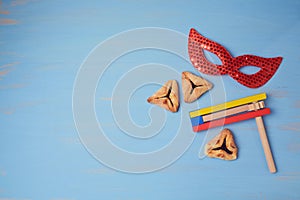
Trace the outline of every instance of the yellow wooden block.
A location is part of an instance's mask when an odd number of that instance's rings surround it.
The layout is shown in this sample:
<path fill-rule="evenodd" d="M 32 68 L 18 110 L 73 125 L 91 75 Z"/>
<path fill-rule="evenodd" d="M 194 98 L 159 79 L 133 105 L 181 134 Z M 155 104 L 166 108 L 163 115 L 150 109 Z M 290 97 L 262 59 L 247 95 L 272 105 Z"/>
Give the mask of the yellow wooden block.
<path fill-rule="evenodd" d="M 266 93 L 262 93 L 258 94 L 243 98 L 227 102 L 213 106 L 208 107 L 190 112 L 190 116 L 191 118 L 215 112 L 230 108 L 246 104 L 254 102 L 263 100 L 267 98 Z"/>

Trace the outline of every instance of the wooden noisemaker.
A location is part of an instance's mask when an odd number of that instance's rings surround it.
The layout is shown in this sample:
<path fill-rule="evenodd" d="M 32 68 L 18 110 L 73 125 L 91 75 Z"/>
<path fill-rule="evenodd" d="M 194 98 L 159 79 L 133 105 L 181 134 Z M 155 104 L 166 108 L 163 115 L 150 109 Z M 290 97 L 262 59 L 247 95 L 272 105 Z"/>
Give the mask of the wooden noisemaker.
<path fill-rule="evenodd" d="M 254 118 L 255 118 L 266 159 L 269 169 L 271 173 L 275 173 L 276 169 L 272 154 L 268 140 L 262 117 L 263 116 L 271 113 L 270 109 L 265 107 L 263 100 L 267 99 L 266 93 L 263 93 L 255 95 L 235 100 L 209 107 L 208 107 L 190 112 L 190 117 L 193 128 L 193 131 L 197 132 L 220 126 Z"/>

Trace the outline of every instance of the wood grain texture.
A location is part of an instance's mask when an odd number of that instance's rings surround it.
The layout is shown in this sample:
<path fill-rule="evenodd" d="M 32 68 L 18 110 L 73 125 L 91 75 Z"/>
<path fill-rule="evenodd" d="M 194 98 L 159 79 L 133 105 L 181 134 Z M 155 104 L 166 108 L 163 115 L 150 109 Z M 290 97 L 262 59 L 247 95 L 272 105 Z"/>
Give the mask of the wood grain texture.
<path fill-rule="evenodd" d="M 267 1 L 253 0 L 246 3 L 237 0 L 227 1 L 155 1 L 117 0 L 113 1 L 23 0 L 0 0 L 0 71 L 10 69 L 10 73 L 2 72 L 0 84 L 0 199 L 29 199 L 116 200 L 186 199 L 190 200 L 209 199 L 252 200 L 256 199 L 273 200 L 300 200 L 300 155 L 299 151 L 300 137 L 299 49 L 300 37 L 300 4 L 296 1 Z M 194 141 L 186 152 L 173 164 L 155 173 L 137 174 L 123 173 L 105 166 L 90 154 L 80 140 L 73 120 L 72 103 L 73 85 L 81 65 L 94 47 L 116 34 L 129 30 L 144 27 L 159 27 L 171 29 L 187 36 L 192 27 L 223 45 L 235 56 L 247 53 L 267 57 L 281 56 L 285 59 L 276 73 L 266 85 L 257 89 L 250 89 L 238 84 L 227 76 L 217 77 L 200 75 L 189 62 L 171 52 L 155 49 L 142 49 L 130 52 L 113 61 L 100 80 L 94 95 L 95 113 L 108 138 L 117 146 L 123 149 L 137 153 L 144 153 L 156 151 L 171 143 L 179 126 L 183 127 L 186 135 L 195 136 Z M 131 92 L 133 101 L 128 101 L 130 115 L 137 125 L 146 126 L 150 123 L 152 114 L 157 112 L 166 117 L 167 121 L 159 134 L 149 140 L 132 138 L 125 133 L 117 126 L 111 111 L 111 103 L 115 86 L 122 77 L 136 67 L 146 63 L 162 63 L 178 74 L 171 78 L 180 82 L 180 74 L 184 71 L 190 71 L 212 82 L 214 87 L 193 104 L 198 108 L 208 107 L 238 98 L 265 92 L 269 95 L 265 102 L 273 113 L 263 118 L 278 173 L 270 174 L 265 159 L 256 124 L 254 119 L 225 126 L 233 131 L 239 151 L 238 159 L 230 163 L 220 160 L 198 158 L 198 154 L 208 132 L 196 134 L 192 131 L 188 112 L 180 114 L 186 104 L 175 114 L 153 109 L 145 100 L 159 87 L 155 84 L 144 85 L 133 91 L 120 91 L 124 93 Z M 151 73 L 141 74 L 138 78 L 159 76 L 160 70 Z M 143 41 L 160 37 L 156 34 L 148 38 L 136 35 L 136 39 Z M 119 51 L 128 41 L 119 42 L 112 51 Z M 177 41 L 165 39 L 166 43 L 173 47 L 179 45 Z M 118 163 L 127 162 L 124 158 L 112 158 Z M 181 117 L 189 122 L 180 123 Z M 94 65 L 95 70 L 102 66 Z M 186 46 L 182 51 L 187 52 Z M 161 82 L 168 81 L 162 78 Z"/>

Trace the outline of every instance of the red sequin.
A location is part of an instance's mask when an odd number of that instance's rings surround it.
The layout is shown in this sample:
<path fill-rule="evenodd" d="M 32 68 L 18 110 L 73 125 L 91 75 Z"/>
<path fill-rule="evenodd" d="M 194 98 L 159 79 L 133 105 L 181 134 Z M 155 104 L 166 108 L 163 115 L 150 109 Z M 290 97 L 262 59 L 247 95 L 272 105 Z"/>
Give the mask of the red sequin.
<path fill-rule="evenodd" d="M 206 38 L 198 33 L 195 29 L 191 29 L 189 34 L 188 49 L 190 59 L 194 67 L 201 72 L 206 74 L 213 75 L 223 75 L 227 74 L 237 81 L 241 84 L 250 88 L 257 88 L 263 85 L 270 80 L 275 73 L 282 61 L 282 57 L 269 58 L 265 58 L 257 56 L 251 55 L 245 55 L 239 56 L 234 58 L 224 47 L 217 43 Z M 204 54 L 203 49 L 215 54 L 222 61 L 222 65 L 214 64 L 207 60 Z M 259 71 L 253 74 L 245 74 L 238 70 L 245 66 L 255 66 L 261 68 Z"/>

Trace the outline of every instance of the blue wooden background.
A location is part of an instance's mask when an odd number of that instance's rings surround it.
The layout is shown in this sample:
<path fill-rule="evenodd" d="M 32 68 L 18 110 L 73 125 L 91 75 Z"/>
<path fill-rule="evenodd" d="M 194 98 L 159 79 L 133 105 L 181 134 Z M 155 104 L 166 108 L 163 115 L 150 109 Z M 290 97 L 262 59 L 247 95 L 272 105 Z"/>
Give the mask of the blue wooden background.
<path fill-rule="evenodd" d="M 300 2 L 296 0 L 274 1 L 262 1 L 258 0 L 242 1 L 235 0 L 223 1 L 158 1 L 115 0 L 111 1 L 31 0 L 2 0 L 0 11 L 0 199 L 37 199 L 57 200 L 86 199 L 138 200 L 155 199 L 271 199 L 300 199 L 300 97 L 299 93 L 300 75 L 299 65 L 300 61 Z M 86 56 L 96 45 L 113 35 L 130 29 L 143 27 L 159 27 L 172 29 L 187 35 L 190 28 L 194 27 L 202 34 L 224 45 L 236 56 L 248 53 L 266 57 L 283 56 L 284 60 L 274 77 L 264 86 L 258 89 L 251 89 L 241 86 L 227 76 L 223 77 L 226 94 L 229 100 L 267 91 L 268 97 L 267 105 L 273 110 L 272 115 L 264 117 L 278 172 L 271 175 L 268 171 L 254 120 L 231 125 L 239 150 L 239 160 L 229 162 L 207 158 L 200 160 L 197 155 L 205 134 L 199 133 L 191 146 L 179 160 L 163 170 L 146 174 L 132 174 L 120 172 L 109 168 L 99 162 L 88 153 L 80 141 L 74 124 L 72 112 L 72 91 L 77 71 Z M 143 62 L 165 62 L 176 68 L 196 72 L 190 64 L 173 61 L 179 59 L 162 52 L 149 51 L 130 55 L 126 60 L 120 61 L 119 66 L 124 64 L 129 70 L 136 60 Z M 100 105 L 109 105 L 110 96 L 103 96 L 100 91 L 95 98 L 97 109 L 105 109 Z M 151 105 L 142 102 L 143 109 L 138 109 L 131 104 L 133 119 L 144 115 L 143 111 Z M 112 66 L 111 73 L 105 75 L 108 87 L 114 83 L 108 79 L 120 70 Z M 154 86 L 139 92 L 143 95 L 151 95 L 158 87 Z M 139 144 L 136 140 L 126 147 L 127 141 L 123 143 L 125 149 L 138 150 L 133 148 Z M 203 106 L 209 105 L 209 96 L 205 95 L 204 102 Z M 119 132 L 115 132 L 112 140 L 117 140 Z M 142 118 L 139 123 L 147 123 L 147 118 Z M 190 133 L 190 124 L 183 124 Z M 151 149 L 156 144 L 144 147 Z M 167 143 L 167 137 L 160 142 Z M 106 107 L 104 112 L 110 112 Z"/>

